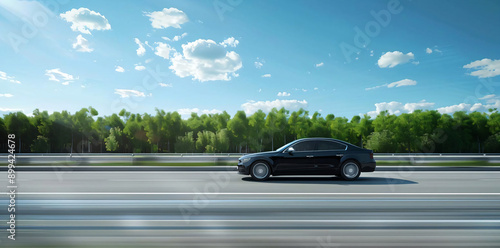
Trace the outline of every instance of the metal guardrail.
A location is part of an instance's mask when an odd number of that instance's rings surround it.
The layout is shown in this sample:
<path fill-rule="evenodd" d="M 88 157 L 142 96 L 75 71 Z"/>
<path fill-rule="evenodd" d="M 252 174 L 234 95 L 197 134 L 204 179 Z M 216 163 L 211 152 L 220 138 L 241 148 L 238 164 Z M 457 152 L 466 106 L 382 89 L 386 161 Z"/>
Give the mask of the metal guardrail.
<path fill-rule="evenodd" d="M 143 162 L 174 163 L 212 163 L 217 164 L 232 163 L 236 163 L 238 158 L 246 154 L 236 153 L 212 153 L 210 154 L 200 153 L 103 153 L 19 153 L 15 154 L 17 163 L 22 164 L 46 164 L 53 163 L 82 165 L 86 164 L 107 163 L 119 163 L 146 164 Z M 378 153 L 373 156 L 378 161 L 395 161 L 415 163 L 444 162 L 467 161 L 475 161 L 500 162 L 500 154 L 462 154 L 458 153 L 448 154 L 436 154 Z M 6 160 L 9 154 L 1 153 L 0 160 Z"/>

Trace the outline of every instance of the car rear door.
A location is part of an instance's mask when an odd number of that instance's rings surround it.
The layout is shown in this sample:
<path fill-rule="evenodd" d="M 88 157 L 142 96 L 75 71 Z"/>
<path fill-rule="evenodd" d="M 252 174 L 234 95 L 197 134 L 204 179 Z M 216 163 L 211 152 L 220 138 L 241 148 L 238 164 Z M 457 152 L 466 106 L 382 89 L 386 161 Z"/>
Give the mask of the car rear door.
<path fill-rule="evenodd" d="M 325 174 L 330 175 L 334 173 L 340 165 L 340 161 L 346 152 L 347 146 L 341 143 L 333 141 L 318 141 L 317 143 L 316 150 L 314 156 L 314 161 L 316 165 L 318 174 Z"/>

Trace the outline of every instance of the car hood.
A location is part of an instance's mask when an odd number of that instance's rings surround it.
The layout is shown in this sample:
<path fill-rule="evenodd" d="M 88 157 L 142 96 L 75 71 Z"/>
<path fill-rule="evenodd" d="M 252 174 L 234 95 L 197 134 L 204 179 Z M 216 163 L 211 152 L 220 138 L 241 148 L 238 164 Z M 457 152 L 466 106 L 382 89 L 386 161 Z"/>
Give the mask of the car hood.
<path fill-rule="evenodd" d="M 257 157 L 262 156 L 267 156 L 277 153 L 276 151 L 271 151 L 267 152 L 263 152 L 248 154 L 244 156 L 240 157 L 240 159 L 247 158 Z"/>

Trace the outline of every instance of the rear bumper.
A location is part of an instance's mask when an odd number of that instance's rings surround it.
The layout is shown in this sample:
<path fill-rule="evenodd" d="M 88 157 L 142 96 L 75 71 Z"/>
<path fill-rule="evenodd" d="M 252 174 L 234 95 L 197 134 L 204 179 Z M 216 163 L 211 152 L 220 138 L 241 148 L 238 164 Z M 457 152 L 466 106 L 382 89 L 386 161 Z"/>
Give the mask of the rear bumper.
<path fill-rule="evenodd" d="M 362 165 L 361 172 L 371 172 L 375 171 L 376 167 L 376 162 L 374 161 L 370 161 L 372 162 L 363 163 Z"/>

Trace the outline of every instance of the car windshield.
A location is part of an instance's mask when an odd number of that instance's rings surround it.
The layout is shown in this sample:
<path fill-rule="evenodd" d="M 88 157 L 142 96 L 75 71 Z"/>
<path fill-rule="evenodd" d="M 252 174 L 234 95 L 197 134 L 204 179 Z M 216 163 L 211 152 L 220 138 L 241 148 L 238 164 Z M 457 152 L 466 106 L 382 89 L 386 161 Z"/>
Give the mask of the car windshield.
<path fill-rule="evenodd" d="M 296 142 L 297 141 L 293 141 L 293 142 L 288 143 L 275 150 L 276 151 L 282 151 L 286 148 L 292 144 Z"/>

